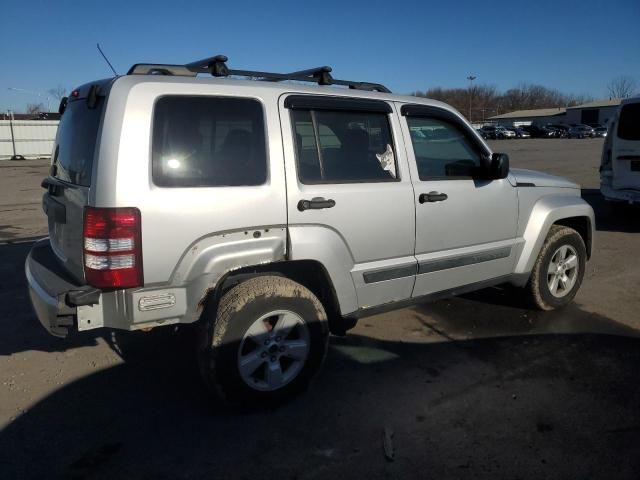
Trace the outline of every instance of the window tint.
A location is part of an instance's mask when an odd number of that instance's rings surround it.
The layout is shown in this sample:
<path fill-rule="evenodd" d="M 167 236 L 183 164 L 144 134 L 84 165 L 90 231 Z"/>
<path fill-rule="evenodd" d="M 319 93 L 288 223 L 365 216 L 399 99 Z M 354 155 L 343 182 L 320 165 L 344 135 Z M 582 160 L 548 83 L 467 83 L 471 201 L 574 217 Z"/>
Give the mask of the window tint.
<path fill-rule="evenodd" d="M 446 121 L 434 118 L 408 116 L 407 120 L 410 132 L 420 132 L 421 135 L 412 134 L 411 136 L 420 180 L 427 180 L 432 178 L 445 177 L 471 176 L 474 170 L 481 165 L 481 156 L 472 143 L 458 127 Z"/>
<path fill-rule="evenodd" d="M 168 96 L 157 100 L 154 114 L 153 137 L 153 180 L 156 185 L 170 187 L 261 185 L 266 181 L 267 168 L 263 111 L 260 103 L 250 99 L 207 97 Z"/>
<path fill-rule="evenodd" d="M 325 183 L 394 181 L 396 177 L 396 164 L 390 128 L 387 115 L 383 113 L 369 112 L 291 110 L 294 129 L 299 180 L 303 183 Z"/>
<path fill-rule="evenodd" d="M 627 140 L 640 140 L 640 102 L 624 105 L 621 111 L 618 128 L 618 137 Z"/>
<path fill-rule="evenodd" d="M 97 138 L 103 107 L 105 101 L 103 97 L 98 97 L 96 107 L 90 110 L 85 99 L 76 100 L 69 102 L 63 114 L 58 128 L 53 162 L 55 166 L 55 176 L 61 180 L 84 186 L 90 186 L 93 162 Z"/>

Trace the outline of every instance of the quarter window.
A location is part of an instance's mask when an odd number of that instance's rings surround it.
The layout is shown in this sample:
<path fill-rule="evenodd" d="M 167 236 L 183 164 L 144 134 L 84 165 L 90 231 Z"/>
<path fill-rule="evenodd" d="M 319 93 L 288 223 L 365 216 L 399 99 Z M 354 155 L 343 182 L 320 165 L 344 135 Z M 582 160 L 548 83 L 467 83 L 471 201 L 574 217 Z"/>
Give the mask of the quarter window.
<path fill-rule="evenodd" d="M 459 127 L 452 123 L 442 119 L 426 117 L 408 116 L 407 121 L 410 132 L 420 180 L 428 180 L 436 178 L 459 177 L 470 177 L 481 165 L 481 155 Z"/>
<path fill-rule="evenodd" d="M 632 103 L 623 106 L 621 112 L 617 132 L 619 138 L 627 140 L 640 140 L 640 103 Z"/>
<path fill-rule="evenodd" d="M 291 110 L 294 131 L 299 179 L 304 184 L 325 183 L 374 182 L 393 181 L 397 179 L 397 168 L 390 127 L 387 115 L 383 113 L 371 112 L 312 110 Z"/>
<path fill-rule="evenodd" d="M 157 100 L 154 113 L 152 160 L 153 180 L 156 185 L 170 187 L 252 186 L 265 183 L 267 176 L 267 162 L 263 113 L 260 102 L 250 99 L 211 97 L 167 96 Z"/>

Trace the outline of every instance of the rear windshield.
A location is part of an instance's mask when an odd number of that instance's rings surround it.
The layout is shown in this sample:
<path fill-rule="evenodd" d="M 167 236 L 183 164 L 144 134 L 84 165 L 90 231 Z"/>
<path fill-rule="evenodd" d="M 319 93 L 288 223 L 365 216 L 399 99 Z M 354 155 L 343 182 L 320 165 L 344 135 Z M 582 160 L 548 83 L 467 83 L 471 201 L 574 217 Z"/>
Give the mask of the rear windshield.
<path fill-rule="evenodd" d="M 104 104 L 104 97 L 99 97 L 95 108 L 89 109 L 85 98 L 69 102 L 59 124 L 53 161 L 56 178 L 75 184 L 85 186 L 90 186 L 92 169 L 97 137 Z"/>
<path fill-rule="evenodd" d="M 631 103 L 623 106 L 620 116 L 618 128 L 618 137 L 627 140 L 640 140 L 640 103 Z"/>

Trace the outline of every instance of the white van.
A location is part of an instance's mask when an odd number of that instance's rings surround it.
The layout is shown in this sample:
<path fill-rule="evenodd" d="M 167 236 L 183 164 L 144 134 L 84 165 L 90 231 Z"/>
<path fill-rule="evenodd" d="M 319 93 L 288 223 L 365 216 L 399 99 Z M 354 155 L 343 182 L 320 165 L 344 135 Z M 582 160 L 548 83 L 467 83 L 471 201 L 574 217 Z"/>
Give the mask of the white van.
<path fill-rule="evenodd" d="M 623 101 L 610 124 L 603 150 L 600 170 L 601 176 L 601 192 L 605 199 L 612 201 L 622 201 L 630 203 L 640 203 L 640 95 Z"/>

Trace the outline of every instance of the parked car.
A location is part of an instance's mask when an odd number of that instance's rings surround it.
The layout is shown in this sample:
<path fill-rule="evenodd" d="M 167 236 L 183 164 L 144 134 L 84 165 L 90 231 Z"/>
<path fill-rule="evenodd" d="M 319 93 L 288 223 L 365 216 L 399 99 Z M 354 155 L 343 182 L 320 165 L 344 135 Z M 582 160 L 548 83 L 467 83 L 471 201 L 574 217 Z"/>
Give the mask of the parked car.
<path fill-rule="evenodd" d="M 488 139 L 500 139 L 505 137 L 502 134 L 502 132 L 497 126 L 493 125 L 486 125 L 481 128 L 481 130 L 483 138 Z"/>
<path fill-rule="evenodd" d="M 518 133 L 518 129 L 515 127 L 505 127 L 507 131 L 512 133 L 513 135 L 509 137 L 511 138 L 519 138 Z"/>
<path fill-rule="evenodd" d="M 521 127 L 526 131 L 534 138 L 551 138 L 555 136 L 555 131 L 549 129 L 543 126 L 529 125 L 531 126 L 527 126 Z"/>
<path fill-rule="evenodd" d="M 640 205 L 640 96 L 623 100 L 616 112 L 615 117 L 611 120 L 602 153 L 600 172 L 600 190 L 605 199 L 612 202 L 622 202 Z"/>
<path fill-rule="evenodd" d="M 43 327 L 56 336 L 102 328 L 145 331 L 165 326 L 194 325 L 198 339 L 195 346 L 204 383 L 230 403 L 278 402 L 303 389 L 319 370 L 327 354 L 329 333 L 343 335 L 362 317 L 419 302 L 506 283 L 522 288 L 530 304 L 547 311 L 569 304 L 580 287 L 591 252 L 595 225 L 593 210 L 580 196 L 580 187 L 568 180 L 527 170 L 510 169 L 508 155 L 493 152 L 458 111 L 437 101 L 393 95 L 383 85 L 334 79 L 325 67 L 289 75 L 229 69 L 225 57 L 219 56 L 183 65 L 136 64 L 124 76 L 91 82 L 76 89 L 61 105 L 62 114 L 49 176 L 44 181 L 43 207 L 49 222 L 49 237 L 34 243 L 25 264 L 31 302 Z M 229 79 L 241 75 L 276 81 Z M 327 83 L 351 88 L 326 88 Z M 217 78 L 194 78 L 209 73 Z"/>
<path fill-rule="evenodd" d="M 556 128 L 548 125 L 544 127 L 550 134 L 549 136 L 553 138 L 559 138 L 561 134 L 561 132 Z"/>
<path fill-rule="evenodd" d="M 529 138 L 531 137 L 530 133 L 521 127 L 516 127 L 515 131 L 516 135 L 516 138 Z"/>
<path fill-rule="evenodd" d="M 516 137 L 515 131 L 512 130 L 508 128 L 501 126 L 497 126 L 496 129 L 496 133 L 497 131 L 498 138 L 511 139 Z"/>
<path fill-rule="evenodd" d="M 570 127 L 570 126 L 562 124 L 550 124 L 546 126 L 549 128 L 554 129 L 554 133 L 557 138 L 566 138 L 568 135 L 568 131 Z"/>
<path fill-rule="evenodd" d="M 569 128 L 568 133 L 568 138 L 591 138 L 595 136 L 595 133 L 593 128 L 586 125 L 574 125 Z"/>
<path fill-rule="evenodd" d="M 606 137 L 607 135 L 607 131 L 608 131 L 607 127 L 596 127 L 598 128 L 594 128 L 595 137 Z"/>

